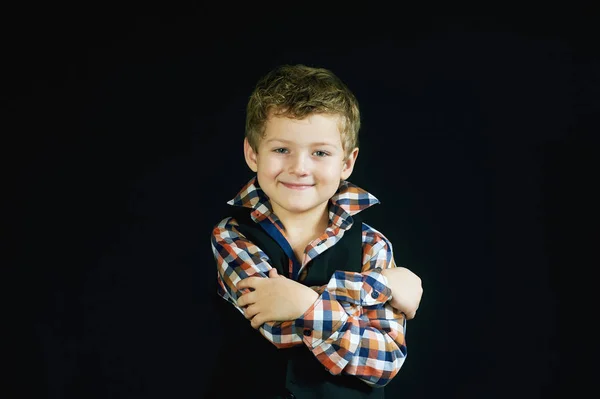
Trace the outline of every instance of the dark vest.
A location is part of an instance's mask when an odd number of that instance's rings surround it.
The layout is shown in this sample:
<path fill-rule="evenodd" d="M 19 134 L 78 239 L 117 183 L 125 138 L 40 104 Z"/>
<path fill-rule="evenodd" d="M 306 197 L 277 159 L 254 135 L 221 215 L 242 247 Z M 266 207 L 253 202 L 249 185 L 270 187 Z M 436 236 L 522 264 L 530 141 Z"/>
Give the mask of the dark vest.
<path fill-rule="evenodd" d="M 384 398 L 384 388 L 372 388 L 354 376 L 344 375 L 332 376 L 305 345 L 284 349 L 278 349 L 251 326 L 249 321 L 231 304 L 217 296 L 214 306 L 219 318 L 222 346 L 218 356 L 214 371 L 214 375 L 207 398 L 276 398 L 295 397 L 299 399 L 310 398 Z M 353 225 L 335 245 L 320 254 L 309 263 L 307 276 L 301 283 L 307 286 L 321 286 L 327 284 L 336 270 L 362 272 L 362 233 L 359 215 L 355 215 Z M 238 222 L 240 232 L 247 238 L 263 250 L 270 257 L 270 263 L 281 275 L 288 276 L 289 258 L 279 244 L 249 217 L 251 209 L 236 207 L 233 216 Z"/>

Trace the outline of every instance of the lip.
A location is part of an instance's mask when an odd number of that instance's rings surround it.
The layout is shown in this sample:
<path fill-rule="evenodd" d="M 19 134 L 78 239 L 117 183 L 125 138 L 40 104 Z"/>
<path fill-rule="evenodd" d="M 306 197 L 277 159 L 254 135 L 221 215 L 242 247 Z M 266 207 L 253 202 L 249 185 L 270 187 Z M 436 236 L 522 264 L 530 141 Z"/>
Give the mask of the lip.
<path fill-rule="evenodd" d="M 281 182 L 284 186 L 290 189 L 297 190 L 303 190 L 308 189 L 314 186 L 315 185 L 303 184 L 299 184 L 287 183 Z"/>

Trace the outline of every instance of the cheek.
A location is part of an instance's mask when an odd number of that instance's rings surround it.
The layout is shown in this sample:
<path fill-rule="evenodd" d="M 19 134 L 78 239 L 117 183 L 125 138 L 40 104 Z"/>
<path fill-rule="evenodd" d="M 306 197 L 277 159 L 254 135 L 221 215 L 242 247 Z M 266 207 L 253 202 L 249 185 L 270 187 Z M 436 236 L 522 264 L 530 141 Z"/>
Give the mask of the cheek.
<path fill-rule="evenodd" d="M 274 177 L 281 173 L 282 168 L 282 164 L 279 160 L 272 158 L 267 157 L 263 159 L 262 158 L 259 164 L 259 170 L 262 175 L 270 177 Z"/>
<path fill-rule="evenodd" d="M 320 165 L 316 168 L 316 174 L 329 179 L 334 178 L 338 179 L 341 172 L 341 166 L 336 163 L 325 163 Z"/>

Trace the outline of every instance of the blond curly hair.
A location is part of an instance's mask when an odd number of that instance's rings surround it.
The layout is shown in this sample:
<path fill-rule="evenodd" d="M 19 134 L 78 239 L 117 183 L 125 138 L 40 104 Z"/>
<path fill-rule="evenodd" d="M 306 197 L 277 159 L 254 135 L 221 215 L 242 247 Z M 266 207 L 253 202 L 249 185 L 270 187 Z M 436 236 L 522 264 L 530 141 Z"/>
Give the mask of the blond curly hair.
<path fill-rule="evenodd" d="M 342 81 L 328 69 L 300 65 L 282 65 L 269 72 L 258 81 L 247 103 L 246 114 L 245 136 L 253 150 L 257 152 L 261 140 L 264 136 L 267 119 L 272 116 L 281 116 L 296 119 L 303 119 L 313 114 L 340 115 L 339 129 L 341 134 L 342 143 L 346 158 L 358 144 L 358 134 L 360 127 L 360 115 L 358 103 L 354 95 Z"/>

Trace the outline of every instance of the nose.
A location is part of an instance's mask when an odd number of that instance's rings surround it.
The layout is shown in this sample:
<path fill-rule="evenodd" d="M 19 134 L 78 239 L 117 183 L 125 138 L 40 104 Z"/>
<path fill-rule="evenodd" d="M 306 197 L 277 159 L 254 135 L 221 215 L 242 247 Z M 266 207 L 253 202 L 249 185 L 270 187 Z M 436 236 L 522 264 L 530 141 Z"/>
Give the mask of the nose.
<path fill-rule="evenodd" d="M 290 173 L 299 176 L 305 176 L 309 174 L 309 166 L 310 161 L 305 154 L 301 153 L 297 153 L 291 157 L 290 162 L 289 169 L 290 167 Z"/>

